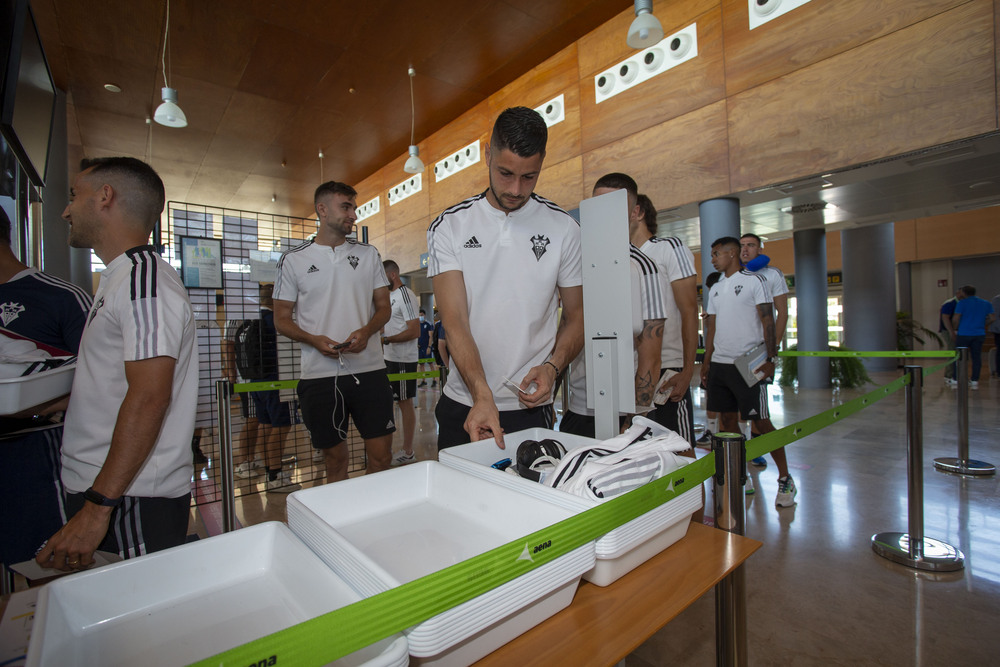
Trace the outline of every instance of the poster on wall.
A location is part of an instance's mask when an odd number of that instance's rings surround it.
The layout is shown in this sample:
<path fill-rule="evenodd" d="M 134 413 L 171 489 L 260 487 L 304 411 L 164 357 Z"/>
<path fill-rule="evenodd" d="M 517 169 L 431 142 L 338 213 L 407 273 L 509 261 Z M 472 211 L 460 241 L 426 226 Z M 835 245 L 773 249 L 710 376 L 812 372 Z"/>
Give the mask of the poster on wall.
<path fill-rule="evenodd" d="M 223 266 L 221 244 L 221 240 L 208 238 L 185 236 L 180 236 L 179 241 L 181 252 L 181 275 L 184 286 L 188 288 L 219 289 L 223 287 L 222 270 Z"/>
<path fill-rule="evenodd" d="M 261 283 L 265 283 L 274 282 L 276 278 L 278 260 L 280 259 L 282 253 L 275 251 L 271 251 L 249 250 L 250 281 Z"/>

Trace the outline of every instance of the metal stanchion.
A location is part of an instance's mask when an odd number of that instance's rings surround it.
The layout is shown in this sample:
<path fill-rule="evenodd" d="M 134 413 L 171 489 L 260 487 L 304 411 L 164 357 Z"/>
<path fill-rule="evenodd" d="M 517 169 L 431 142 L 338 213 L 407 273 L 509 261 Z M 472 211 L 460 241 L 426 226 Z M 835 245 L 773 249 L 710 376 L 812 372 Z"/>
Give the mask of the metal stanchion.
<path fill-rule="evenodd" d="M 968 364 L 969 348 L 961 347 L 956 350 L 959 355 L 958 366 L 956 374 L 957 387 L 958 425 L 958 458 L 942 457 L 934 460 L 935 468 L 939 471 L 958 474 L 979 476 L 996 474 L 996 468 L 992 463 L 969 459 L 969 377 Z"/>
<path fill-rule="evenodd" d="M 871 545 L 876 554 L 898 563 L 923 570 L 946 572 L 959 570 L 964 567 L 964 556 L 959 550 L 945 542 L 923 536 L 923 479 L 922 408 L 923 369 L 919 366 L 905 366 L 911 381 L 905 388 L 907 416 L 908 507 L 908 532 L 883 532 L 872 536 Z"/>
<path fill-rule="evenodd" d="M 745 501 L 744 486 L 747 478 L 745 441 L 743 435 L 736 433 L 713 433 L 712 446 L 716 463 L 716 473 L 714 477 L 715 523 L 717 528 L 742 536 L 745 532 Z M 743 666 L 747 665 L 745 569 L 742 563 L 715 586 L 716 640 L 717 665 L 734 666 Z"/>
<path fill-rule="evenodd" d="M 231 410 L 231 394 L 232 384 L 227 380 L 217 380 L 216 384 L 218 416 L 220 443 L 220 458 L 221 462 L 220 475 L 223 527 L 223 532 L 232 532 L 235 528 L 235 506 Z"/>

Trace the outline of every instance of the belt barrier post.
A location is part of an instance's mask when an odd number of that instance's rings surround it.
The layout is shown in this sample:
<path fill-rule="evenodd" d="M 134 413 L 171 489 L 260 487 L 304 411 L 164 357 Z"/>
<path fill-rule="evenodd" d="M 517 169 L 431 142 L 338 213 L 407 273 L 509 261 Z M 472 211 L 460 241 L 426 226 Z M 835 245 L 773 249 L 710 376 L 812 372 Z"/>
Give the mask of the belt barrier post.
<path fill-rule="evenodd" d="M 934 460 L 935 468 L 939 471 L 963 475 L 980 476 L 996 474 L 996 467 L 991 463 L 969 459 L 969 372 L 968 368 L 969 348 L 961 347 L 956 350 L 959 355 L 956 377 L 957 385 L 958 428 L 958 458 L 942 457 Z"/>
<path fill-rule="evenodd" d="M 745 440 L 742 434 L 734 433 L 713 433 L 712 446 L 716 463 L 716 473 L 714 477 L 715 526 L 722 530 L 743 536 L 745 532 L 745 499 L 744 486 L 747 478 Z M 716 642 L 717 666 L 742 667 L 747 666 L 745 569 L 742 564 L 715 586 Z"/>
<path fill-rule="evenodd" d="M 223 522 L 223 532 L 232 532 L 235 528 L 235 507 L 231 408 L 231 395 L 232 385 L 229 380 L 217 380 L 216 385 L 218 418 L 220 441 L 220 480 Z"/>
<path fill-rule="evenodd" d="M 908 516 L 908 533 L 894 532 L 885 532 L 872 535 L 871 544 L 875 553 L 894 562 L 918 569 L 945 572 L 961 570 L 964 566 L 964 557 L 961 551 L 945 542 L 923 536 L 923 461 L 922 432 L 922 404 L 923 372 L 921 366 L 905 366 L 910 381 L 905 388 L 907 420 Z"/>

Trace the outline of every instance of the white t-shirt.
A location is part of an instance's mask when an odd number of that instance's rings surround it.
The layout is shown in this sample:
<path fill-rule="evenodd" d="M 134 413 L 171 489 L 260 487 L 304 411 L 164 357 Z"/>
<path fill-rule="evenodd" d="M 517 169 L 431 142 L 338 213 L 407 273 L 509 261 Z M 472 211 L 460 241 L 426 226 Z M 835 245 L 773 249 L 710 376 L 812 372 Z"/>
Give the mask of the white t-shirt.
<path fill-rule="evenodd" d="M 680 368 L 684 365 L 682 323 L 681 315 L 674 296 L 671 284 L 675 281 L 696 275 L 693 253 L 677 237 L 652 237 L 643 244 L 641 251 L 656 262 L 658 270 L 666 317 L 661 353 L 661 368 Z"/>
<path fill-rule="evenodd" d="M 62 481 L 69 491 L 80 493 L 90 487 L 104 464 L 109 451 L 119 409 L 128 389 L 123 362 L 166 356 L 176 359 L 170 401 L 155 447 L 124 494 L 131 496 L 173 498 L 190 493 L 192 473 L 191 440 L 194 428 L 199 382 L 199 366 L 195 338 L 195 322 L 187 293 L 174 269 L 148 245 L 129 250 L 115 258 L 101 274 L 100 282 L 82 339 L 70 404 L 67 411 L 62 448 Z"/>
<path fill-rule="evenodd" d="M 299 327 L 311 334 L 324 335 L 339 343 L 344 342 L 350 334 L 370 321 L 375 312 L 373 294 L 376 289 L 389 286 L 379 253 L 373 246 L 348 239 L 335 248 L 309 241 L 284 253 L 278 263 L 273 299 L 295 302 L 295 317 Z M 301 379 L 311 379 L 372 371 L 385 367 L 378 333 L 376 329 L 362 353 L 343 353 L 344 366 L 335 358 L 325 356 L 311 345 L 301 344 Z"/>
<path fill-rule="evenodd" d="M 711 362 L 733 364 L 735 359 L 764 341 L 764 331 L 757 308 L 759 304 L 772 303 L 763 276 L 742 269 L 728 277 L 723 276 L 711 289 L 711 295 L 707 305 L 707 313 L 715 316 L 714 349 Z"/>
<path fill-rule="evenodd" d="M 418 308 L 416 295 L 404 285 L 399 288 L 390 292 L 391 318 L 384 328 L 386 336 L 396 335 L 407 330 L 407 323 L 412 320 L 418 320 Z M 387 343 L 384 347 L 384 358 L 389 361 L 398 362 L 417 362 L 419 357 L 418 348 L 418 338 L 398 343 Z"/>
<path fill-rule="evenodd" d="M 508 214 L 493 207 L 482 193 L 449 208 L 433 221 L 428 231 L 428 277 L 451 271 L 461 271 L 464 279 L 471 332 L 479 350 L 487 380 L 499 411 L 523 409 L 513 388 L 504 385 L 504 376 L 518 384 L 531 368 L 545 362 L 554 347 L 557 324 L 558 288 L 580 286 L 582 281 L 579 223 L 555 204 L 535 194 L 519 209 Z M 474 403 L 462 376 L 458 373 L 449 377 L 443 393 L 466 407 Z"/>
<path fill-rule="evenodd" d="M 641 332 L 645 321 L 665 318 L 664 300 L 661 293 L 661 281 L 656 263 L 630 243 L 630 261 L 633 337 Z M 586 353 L 584 348 L 571 364 L 569 384 L 570 394 L 569 408 L 573 412 L 581 415 L 594 416 L 594 411 L 587 408 Z M 637 367 L 637 352 L 633 356 L 633 368 Z"/>

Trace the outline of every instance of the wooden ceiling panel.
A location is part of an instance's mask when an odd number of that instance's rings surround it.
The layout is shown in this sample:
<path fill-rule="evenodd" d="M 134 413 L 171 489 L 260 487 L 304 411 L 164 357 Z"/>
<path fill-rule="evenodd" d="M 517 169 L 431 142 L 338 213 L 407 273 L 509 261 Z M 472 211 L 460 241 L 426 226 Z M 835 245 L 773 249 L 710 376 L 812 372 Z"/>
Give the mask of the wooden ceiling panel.
<path fill-rule="evenodd" d="M 235 91 L 204 80 L 177 76 L 173 76 L 170 80 L 171 85 L 178 91 L 178 104 L 184 112 L 188 121 L 188 126 L 184 128 L 171 128 L 159 127 L 169 132 L 181 134 L 194 130 L 215 133 Z M 161 103 L 160 91 L 156 91 L 155 106 Z"/>
<path fill-rule="evenodd" d="M 271 141 L 278 136 L 297 110 L 296 106 L 285 102 L 237 91 L 232 96 L 218 126 L 217 133 L 225 135 Z"/>
<path fill-rule="evenodd" d="M 370 0 L 361 3 L 351 0 L 301 0 L 296 2 L 294 11 L 290 11 L 285 2 L 276 2 L 268 13 L 266 21 L 271 27 L 277 27 L 305 36 L 314 41 L 343 47 L 348 40 L 357 39 L 360 35 L 356 28 L 372 14 L 387 13 L 396 3 L 386 0 Z M 367 40 L 369 35 L 362 37 Z"/>
<path fill-rule="evenodd" d="M 153 147 L 153 154 L 163 160 L 176 160 L 198 164 L 202 162 L 214 135 L 210 132 L 188 128 L 179 129 L 175 128 L 165 128 L 154 123 L 152 143 Z"/>
<path fill-rule="evenodd" d="M 249 172 L 256 176 L 318 183 L 320 173 L 318 151 L 312 150 L 290 150 L 278 144 L 271 144 L 260 155 L 258 160 L 248 168 Z"/>
<path fill-rule="evenodd" d="M 269 145 L 266 141 L 257 141 L 244 137 L 217 134 L 213 138 L 202 162 L 203 167 L 218 168 L 241 169 L 244 174 L 256 164 Z"/>
<path fill-rule="evenodd" d="M 80 108 L 76 108 L 77 124 L 83 146 L 88 157 L 93 157 L 96 150 L 109 151 L 113 154 L 143 157 L 146 152 L 147 140 L 147 127 L 145 121 L 98 110 L 92 110 L 82 114 Z"/>
<path fill-rule="evenodd" d="M 82 146 L 82 140 L 74 105 L 68 97 L 67 102 L 67 140 L 68 144 Z"/>
<path fill-rule="evenodd" d="M 101 54 L 122 62 L 150 63 L 159 62 L 166 2 L 149 3 L 130 0 L 56 0 L 56 14 L 59 33 L 56 38 L 43 34 L 43 45 L 55 41 L 68 47 Z"/>
<path fill-rule="evenodd" d="M 172 82 L 174 75 L 197 78 L 226 87 L 236 87 L 251 58 L 254 47 L 261 33 L 269 29 L 262 21 L 245 12 L 243 1 L 235 0 L 213 0 L 209 2 L 172 2 L 171 7 L 169 38 L 168 71 Z"/>
<path fill-rule="evenodd" d="M 282 28 L 273 28 L 262 33 L 255 44 L 251 57 L 237 87 L 239 91 L 255 94 L 293 104 L 301 104 L 342 53 L 340 49 Z"/>
<path fill-rule="evenodd" d="M 289 118 L 285 128 L 277 135 L 275 142 L 291 151 L 307 151 L 316 156 L 321 148 L 325 149 L 333 144 L 347 133 L 355 121 L 332 108 L 321 108 L 310 105 L 298 107 L 294 115 Z"/>
<path fill-rule="evenodd" d="M 156 71 L 148 65 L 118 61 L 102 54 L 70 48 L 66 50 L 69 74 L 73 82 L 72 92 L 75 105 L 136 118 L 145 118 L 150 114 L 152 100 L 160 101 L 160 91 L 156 83 Z M 103 87 L 108 83 L 116 84 L 123 90 L 119 93 L 110 92 Z"/>

